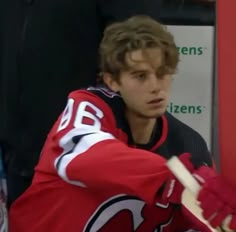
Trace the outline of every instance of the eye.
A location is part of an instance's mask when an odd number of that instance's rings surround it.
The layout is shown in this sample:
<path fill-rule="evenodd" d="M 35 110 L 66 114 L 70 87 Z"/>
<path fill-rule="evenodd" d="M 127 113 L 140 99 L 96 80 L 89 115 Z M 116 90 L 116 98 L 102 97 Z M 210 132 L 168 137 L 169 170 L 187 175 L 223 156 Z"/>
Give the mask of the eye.
<path fill-rule="evenodd" d="M 138 80 L 143 81 L 147 78 L 147 74 L 145 73 L 139 73 L 135 75 L 134 78 Z"/>
<path fill-rule="evenodd" d="M 161 78 L 162 77 L 164 77 L 168 75 L 172 75 L 177 72 L 176 71 L 176 70 L 167 66 L 161 66 L 161 68 L 160 66 L 156 72 L 156 75 Z"/>
<path fill-rule="evenodd" d="M 164 81 L 168 81 L 173 79 L 173 76 L 169 74 L 165 74 L 161 76 L 157 76 L 158 79 Z"/>
<path fill-rule="evenodd" d="M 167 79 L 165 74 L 163 75 L 158 75 L 157 78 L 161 80 Z"/>

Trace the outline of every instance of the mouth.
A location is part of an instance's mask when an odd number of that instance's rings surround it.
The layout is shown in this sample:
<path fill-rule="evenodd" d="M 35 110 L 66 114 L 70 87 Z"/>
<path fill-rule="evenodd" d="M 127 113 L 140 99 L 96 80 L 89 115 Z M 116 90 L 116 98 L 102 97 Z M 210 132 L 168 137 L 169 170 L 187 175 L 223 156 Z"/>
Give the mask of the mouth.
<path fill-rule="evenodd" d="M 164 102 L 164 98 L 156 98 L 158 99 L 154 99 L 146 103 L 151 104 L 159 104 Z"/>

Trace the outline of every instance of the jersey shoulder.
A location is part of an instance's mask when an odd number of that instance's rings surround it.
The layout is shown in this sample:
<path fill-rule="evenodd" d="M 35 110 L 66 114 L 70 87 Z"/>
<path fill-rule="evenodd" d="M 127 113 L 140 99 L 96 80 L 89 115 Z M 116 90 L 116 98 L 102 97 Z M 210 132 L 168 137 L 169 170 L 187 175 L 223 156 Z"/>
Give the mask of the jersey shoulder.
<path fill-rule="evenodd" d="M 97 86 L 99 87 L 90 87 L 86 89 L 89 92 L 95 95 L 101 99 L 109 105 L 112 109 L 114 112 L 116 109 L 117 108 L 124 109 L 124 103 L 120 95 L 117 93 L 111 90 L 106 87 L 102 86 Z"/>
<path fill-rule="evenodd" d="M 80 100 L 80 101 L 87 100 L 93 101 L 93 103 L 101 104 L 101 102 L 105 103 L 112 111 L 115 115 L 119 112 L 122 112 L 123 114 L 124 108 L 124 103 L 121 97 L 118 93 L 114 92 L 111 90 L 103 86 L 101 86 L 96 87 L 90 87 L 86 89 L 81 89 L 74 91 L 69 94 L 69 98 L 72 98 Z"/>
<path fill-rule="evenodd" d="M 90 106 L 95 106 L 94 109 L 98 108 L 97 111 L 102 111 L 103 117 L 103 118 L 102 122 L 106 124 L 108 126 L 113 128 L 114 130 L 119 131 L 119 135 L 121 133 L 123 138 L 123 134 L 128 134 L 127 129 L 127 124 L 124 113 L 125 105 L 120 95 L 114 92 L 109 89 L 102 86 L 103 87 L 90 87 L 86 89 L 82 89 L 76 90 L 70 93 L 68 97 L 69 102 L 71 98 L 74 103 L 75 101 L 77 106 L 83 102 L 83 104 Z M 88 111 L 90 107 L 86 107 L 85 110 Z M 91 111 L 89 112 L 93 114 L 93 110 Z"/>
<path fill-rule="evenodd" d="M 168 112 L 167 113 L 166 111 L 165 116 L 168 122 L 168 133 L 167 140 L 172 144 L 174 144 L 174 147 L 181 147 L 182 151 L 180 152 L 187 152 L 191 153 L 194 160 L 194 162 L 198 167 L 198 165 L 202 165 L 202 163 L 206 163 L 207 165 L 212 166 L 212 161 L 206 141 L 203 138 L 198 132 L 189 126 L 172 115 Z"/>
<path fill-rule="evenodd" d="M 168 112 L 167 113 L 166 111 L 165 116 L 168 122 L 170 133 L 179 134 L 178 139 L 186 139 L 186 136 L 189 135 L 189 136 L 195 138 L 193 139 L 197 139 L 197 141 L 201 143 L 205 143 L 205 141 L 201 135 L 195 130 L 183 122 L 178 119 Z"/>

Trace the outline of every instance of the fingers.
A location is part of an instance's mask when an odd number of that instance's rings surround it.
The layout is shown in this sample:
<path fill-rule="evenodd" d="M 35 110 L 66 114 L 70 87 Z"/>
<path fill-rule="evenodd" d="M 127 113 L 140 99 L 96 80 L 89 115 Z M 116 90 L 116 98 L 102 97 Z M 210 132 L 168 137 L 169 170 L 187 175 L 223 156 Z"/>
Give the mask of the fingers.
<path fill-rule="evenodd" d="M 217 199 L 217 197 L 206 189 L 203 188 L 199 193 L 198 198 L 198 199 L 200 202 L 200 206 L 203 210 L 203 214 L 204 218 L 208 220 L 223 209 L 224 207 L 224 203 L 221 201 Z"/>
<path fill-rule="evenodd" d="M 207 188 L 202 188 L 200 192 L 199 191 L 198 199 L 200 203 L 200 207 L 202 208 L 203 212 L 203 216 L 210 224 L 213 228 L 219 227 L 223 225 L 224 223 L 225 231 L 231 231 L 236 230 L 236 216 L 234 210 L 228 202 L 231 202 L 229 198 L 227 202 L 223 201 L 219 198 L 219 196 L 213 193 Z M 232 215 L 230 219 L 227 223 L 225 218 L 229 219 L 229 215 Z"/>

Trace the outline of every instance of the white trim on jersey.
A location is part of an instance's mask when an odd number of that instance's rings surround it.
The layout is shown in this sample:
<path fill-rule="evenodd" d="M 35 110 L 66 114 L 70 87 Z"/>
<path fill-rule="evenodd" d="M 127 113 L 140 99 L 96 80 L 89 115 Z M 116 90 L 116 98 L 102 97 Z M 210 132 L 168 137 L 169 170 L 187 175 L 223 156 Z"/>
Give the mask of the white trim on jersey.
<path fill-rule="evenodd" d="M 93 132 L 89 134 L 86 134 L 79 140 L 77 144 L 73 144 L 73 138 L 78 135 L 78 129 L 74 128 L 61 139 L 60 142 L 61 147 L 64 147 L 64 152 L 55 160 L 54 165 L 57 170 L 58 175 L 65 181 L 71 184 L 82 187 L 86 187 L 86 184 L 78 180 L 70 180 L 67 175 L 66 171 L 67 167 L 71 161 L 88 150 L 89 148 L 98 143 L 102 141 L 111 139 L 115 139 L 115 137 L 109 133 L 104 132 L 100 131 Z M 79 134 L 80 136 L 81 134 L 81 130 Z"/>

